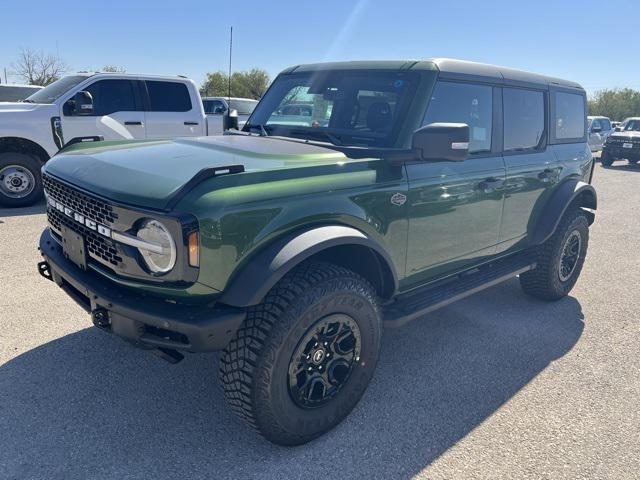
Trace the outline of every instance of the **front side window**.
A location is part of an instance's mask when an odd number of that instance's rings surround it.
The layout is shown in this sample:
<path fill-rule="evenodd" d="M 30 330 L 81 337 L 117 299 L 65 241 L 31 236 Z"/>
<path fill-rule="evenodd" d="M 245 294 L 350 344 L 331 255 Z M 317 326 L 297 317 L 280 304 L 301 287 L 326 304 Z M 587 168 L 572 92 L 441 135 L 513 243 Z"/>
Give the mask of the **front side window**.
<path fill-rule="evenodd" d="M 447 82 L 438 82 L 435 87 L 425 116 L 423 121 L 423 125 L 440 122 L 451 123 L 464 123 L 469 125 L 470 133 L 469 152 L 474 153 L 490 151 L 491 147 L 493 105 L 492 98 L 492 87 L 483 85 L 477 85 Z"/>
<path fill-rule="evenodd" d="M 176 82 L 156 81 L 146 81 L 147 89 L 149 97 L 149 111 L 156 112 L 184 112 L 192 110 L 191 100 L 187 86 L 183 83 Z"/>
<path fill-rule="evenodd" d="M 543 136 L 545 123 L 544 116 L 544 92 L 523 89 L 503 88 L 504 133 L 504 151 L 511 151 L 524 150 L 538 147 Z"/>
<path fill-rule="evenodd" d="M 225 110 L 225 106 L 223 102 L 219 100 L 203 100 L 203 104 L 204 108 L 206 114 L 222 114 Z"/>
<path fill-rule="evenodd" d="M 278 77 L 255 109 L 244 131 L 261 126 L 270 134 L 323 141 L 345 146 L 361 146 L 392 147 L 395 141 L 416 89 L 419 77 L 415 72 L 377 70 L 367 71 L 334 70 L 330 71 L 293 73 Z"/>
<path fill-rule="evenodd" d="M 561 92 L 555 92 L 555 137 L 558 139 L 578 139 L 584 137 L 585 131 L 585 104 L 583 95 Z M 589 121 L 589 129 L 593 122 Z"/>
<path fill-rule="evenodd" d="M 100 116 L 109 115 L 116 112 L 129 111 L 136 111 L 136 107 L 133 82 L 126 80 L 109 79 L 97 81 L 84 89 L 92 95 L 94 108 L 93 113 L 94 116 Z"/>

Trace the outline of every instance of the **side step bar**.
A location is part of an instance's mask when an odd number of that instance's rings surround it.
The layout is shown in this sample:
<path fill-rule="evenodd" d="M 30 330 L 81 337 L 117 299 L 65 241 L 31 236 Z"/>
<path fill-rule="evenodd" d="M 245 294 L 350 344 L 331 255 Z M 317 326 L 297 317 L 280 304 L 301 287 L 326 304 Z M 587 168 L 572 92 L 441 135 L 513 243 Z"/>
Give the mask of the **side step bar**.
<path fill-rule="evenodd" d="M 501 259 L 460 274 L 445 282 L 439 282 L 432 286 L 424 287 L 401 298 L 383 308 L 384 326 L 393 328 L 401 326 L 426 314 L 468 296 L 512 278 L 536 267 L 536 263 L 530 254 L 520 254 Z"/>

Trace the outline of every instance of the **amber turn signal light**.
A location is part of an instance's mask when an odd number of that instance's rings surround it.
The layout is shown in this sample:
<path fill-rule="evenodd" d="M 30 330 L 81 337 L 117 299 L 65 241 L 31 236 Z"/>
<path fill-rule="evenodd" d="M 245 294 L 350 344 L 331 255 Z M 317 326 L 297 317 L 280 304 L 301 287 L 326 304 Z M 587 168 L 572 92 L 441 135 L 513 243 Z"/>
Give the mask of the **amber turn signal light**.
<path fill-rule="evenodd" d="M 193 267 L 199 267 L 199 239 L 198 232 L 194 232 L 188 235 L 188 241 L 189 265 Z"/>

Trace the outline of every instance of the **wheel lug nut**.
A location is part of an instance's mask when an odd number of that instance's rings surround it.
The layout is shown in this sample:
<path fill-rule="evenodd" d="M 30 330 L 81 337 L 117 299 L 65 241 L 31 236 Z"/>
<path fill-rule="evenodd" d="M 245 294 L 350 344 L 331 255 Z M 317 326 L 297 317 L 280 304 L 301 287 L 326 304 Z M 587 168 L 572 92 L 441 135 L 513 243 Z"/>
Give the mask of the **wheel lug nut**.
<path fill-rule="evenodd" d="M 308 361 L 310 359 L 310 355 L 307 355 L 306 358 Z"/>
<path fill-rule="evenodd" d="M 308 371 L 312 371 L 312 367 L 308 367 Z"/>
<path fill-rule="evenodd" d="M 329 345 L 327 344 L 329 343 L 325 342 L 323 344 L 325 347 Z"/>

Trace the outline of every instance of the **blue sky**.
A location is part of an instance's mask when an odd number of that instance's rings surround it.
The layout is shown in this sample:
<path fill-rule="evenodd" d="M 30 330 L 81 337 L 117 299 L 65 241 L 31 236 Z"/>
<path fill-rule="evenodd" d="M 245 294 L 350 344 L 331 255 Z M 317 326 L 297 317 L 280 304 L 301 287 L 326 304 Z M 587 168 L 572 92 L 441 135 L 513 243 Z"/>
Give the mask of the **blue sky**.
<path fill-rule="evenodd" d="M 5 66 L 9 72 L 21 46 L 59 55 L 74 71 L 98 69 L 107 64 L 121 65 L 131 72 L 187 75 L 200 84 L 207 72 L 227 68 L 229 25 L 234 27 L 234 71 L 262 67 L 273 77 L 282 69 L 290 65 L 330 60 L 421 58 L 445 56 L 510 66 L 578 81 L 590 92 L 604 88 L 629 86 L 640 90 L 640 63 L 634 58 L 640 2 L 628 0 L 590 1 L 474 1 L 364 0 L 282 1 L 272 0 L 233 2 L 183 0 L 179 1 L 48 1 L 32 0 L 21 2 L 2 0 L 0 11 L 0 73 Z M 633 47 L 615 48 L 629 40 Z"/>

